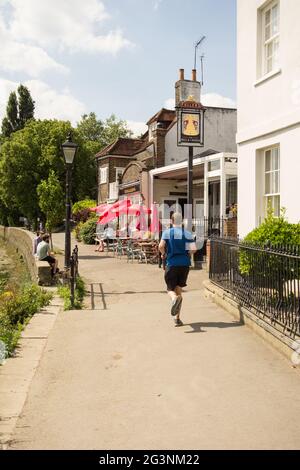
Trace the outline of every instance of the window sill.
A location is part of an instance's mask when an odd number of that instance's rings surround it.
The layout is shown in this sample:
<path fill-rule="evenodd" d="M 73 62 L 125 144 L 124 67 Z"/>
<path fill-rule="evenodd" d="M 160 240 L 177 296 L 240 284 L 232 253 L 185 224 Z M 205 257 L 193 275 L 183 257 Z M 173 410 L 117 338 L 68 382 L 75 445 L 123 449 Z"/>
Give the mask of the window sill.
<path fill-rule="evenodd" d="M 282 70 L 279 68 L 265 75 L 254 83 L 254 86 L 257 87 L 274 77 L 280 74 L 281 74 Z"/>

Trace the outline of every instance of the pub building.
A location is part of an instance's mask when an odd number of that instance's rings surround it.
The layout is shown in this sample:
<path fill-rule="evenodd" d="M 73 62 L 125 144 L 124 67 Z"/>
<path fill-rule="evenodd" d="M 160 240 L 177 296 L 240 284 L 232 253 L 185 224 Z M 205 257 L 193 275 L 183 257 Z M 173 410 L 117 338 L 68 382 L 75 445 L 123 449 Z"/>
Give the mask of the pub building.
<path fill-rule="evenodd" d="M 184 213 L 184 207 L 187 202 L 187 170 L 188 148 L 177 146 L 177 120 L 176 111 L 163 108 L 147 122 L 148 130 L 141 138 L 119 138 L 96 155 L 98 174 L 98 203 L 111 203 L 127 198 L 135 205 L 143 204 L 150 208 L 152 203 L 180 206 Z M 236 144 L 237 113 L 235 109 L 205 106 L 204 132 L 205 136 L 203 148 L 194 147 L 194 179 L 193 183 L 194 213 L 196 217 L 217 218 L 227 218 L 227 208 L 237 203 L 237 167 Z M 184 70 L 180 68 L 180 76 L 175 85 L 175 107 L 182 102 L 191 100 L 200 104 L 201 92 L 201 84 L 197 79 L 195 70 L 193 70 L 191 81 L 184 78 Z"/>

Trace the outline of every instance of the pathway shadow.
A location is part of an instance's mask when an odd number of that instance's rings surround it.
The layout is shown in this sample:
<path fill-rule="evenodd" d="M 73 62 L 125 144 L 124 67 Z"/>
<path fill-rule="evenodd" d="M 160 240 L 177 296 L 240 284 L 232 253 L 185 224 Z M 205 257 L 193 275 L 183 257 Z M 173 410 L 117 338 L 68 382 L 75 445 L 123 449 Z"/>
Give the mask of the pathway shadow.
<path fill-rule="evenodd" d="M 185 333 L 187 334 L 196 333 L 202 333 L 206 332 L 206 330 L 202 330 L 202 328 L 222 328 L 220 329 L 226 328 L 230 328 L 239 327 L 243 326 L 243 324 L 239 322 L 233 322 L 229 323 L 223 322 L 199 322 L 197 323 L 185 324 L 185 326 L 189 326 L 194 330 L 190 331 L 186 331 Z"/>
<path fill-rule="evenodd" d="M 82 260 L 87 260 L 104 259 L 111 259 L 111 257 L 109 256 L 86 255 L 79 255 L 79 261 Z"/>
<path fill-rule="evenodd" d="M 200 322 L 188 324 L 185 324 L 185 326 L 190 326 L 192 329 L 192 331 L 188 331 L 184 332 L 187 334 L 196 333 L 202 333 L 206 332 L 206 330 L 202 330 L 202 328 L 221 328 L 219 329 L 230 328 L 241 327 L 245 324 L 244 320 L 244 316 L 241 308 L 239 305 L 238 310 L 239 308 L 239 314 L 240 318 L 239 321 L 227 322 Z"/>
<path fill-rule="evenodd" d="M 105 295 L 129 295 L 146 294 L 166 294 L 166 291 L 125 291 L 123 292 L 104 292 Z"/>

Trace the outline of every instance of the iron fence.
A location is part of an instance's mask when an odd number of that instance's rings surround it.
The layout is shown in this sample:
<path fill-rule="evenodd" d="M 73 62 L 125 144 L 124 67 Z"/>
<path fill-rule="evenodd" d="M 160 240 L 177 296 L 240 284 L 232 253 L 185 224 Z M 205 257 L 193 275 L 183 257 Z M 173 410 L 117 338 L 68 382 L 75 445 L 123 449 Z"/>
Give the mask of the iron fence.
<path fill-rule="evenodd" d="M 79 275 L 78 266 L 79 266 L 78 255 L 78 247 L 77 244 L 73 250 L 70 260 L 70 298 L 72 307 L 74 306 L 75 296 L 76 283 Z"/>
<path fill-rule="evenodd" d="M 205 239 L 206 239 L 212 236 L 216 236 L 223 237 L 224 235 L 224 217 L 202 217 L 193 219 L 193 224 L 195 231 Z"/>
<path fill-rule="evenodd" d="M 228 292 L 243 306 L 251 310 L 259 317 L 268 321 L 277 329 L 291 338 L 300 337 L 300 246 L 270 245 L 260 247 L 233 240 L 217 238 L 212 238 L 210 242 L 211 246 L 210 263 L 210 280 Z"/>

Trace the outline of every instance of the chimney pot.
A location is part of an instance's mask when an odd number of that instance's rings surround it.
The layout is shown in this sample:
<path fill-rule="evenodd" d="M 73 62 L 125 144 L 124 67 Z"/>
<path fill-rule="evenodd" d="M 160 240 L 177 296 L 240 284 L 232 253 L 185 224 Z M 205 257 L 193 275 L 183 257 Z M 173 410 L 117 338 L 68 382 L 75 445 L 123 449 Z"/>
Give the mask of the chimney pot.
<path fill-rule="evenodd" d="M 198 70 L 194 69 L 192 71 L 192 81 L 197 81 L 197 71 Z"/>
<path fill-rule="evenodd" d="M 179 80 L 184 80 L 184 69 L 179 69 Z"/>

